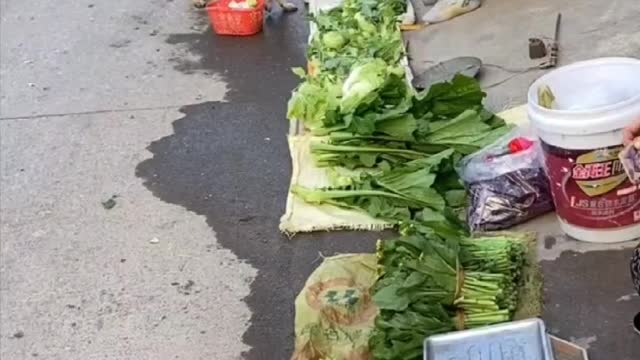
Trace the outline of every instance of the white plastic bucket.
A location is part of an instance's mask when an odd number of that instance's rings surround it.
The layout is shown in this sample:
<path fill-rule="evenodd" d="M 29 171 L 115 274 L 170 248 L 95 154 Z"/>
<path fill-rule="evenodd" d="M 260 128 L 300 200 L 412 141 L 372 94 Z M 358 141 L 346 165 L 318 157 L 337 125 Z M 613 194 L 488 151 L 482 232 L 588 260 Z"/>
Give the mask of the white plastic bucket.
<path fill-rule="evenodd" d="M 618 154 L 622 147 L 622 129 L 635 120 L 640 120 L 640 60 L 628 58 L 601 58 L 577 63 L 557 69 L 543 76 L 533 83 L 528 92 L 528 110 L 530 122 L 541 140 L 557 213 L 562 228 L 569 236 L 584 241 L 604 243 L 627 241 L 640 238 L 640 190 L 630 183 L 618 159 Z M 550 87 L 557 101 L 553 110 L 538 106 L 538 89 L 545 85 Z"/>

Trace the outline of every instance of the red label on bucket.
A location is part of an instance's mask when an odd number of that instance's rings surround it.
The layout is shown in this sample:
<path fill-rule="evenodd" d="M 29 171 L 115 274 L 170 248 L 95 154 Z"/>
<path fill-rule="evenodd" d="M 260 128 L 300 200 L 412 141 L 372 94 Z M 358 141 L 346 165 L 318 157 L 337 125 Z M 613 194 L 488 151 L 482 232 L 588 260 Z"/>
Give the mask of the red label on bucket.
<path fill-rule="evenodd" d="M 623 227 L 640 223 L 640 188 L 629 181 L 623 167 L 618 158 L 618 154 L 622 150 L 622 146 L 617 146 L 592 150 L 568 150 L 552 146 L 543 142 L 546 163 L 557 213 L 559 217 L 569 224 L 586 228 L 607 229 Z"/>

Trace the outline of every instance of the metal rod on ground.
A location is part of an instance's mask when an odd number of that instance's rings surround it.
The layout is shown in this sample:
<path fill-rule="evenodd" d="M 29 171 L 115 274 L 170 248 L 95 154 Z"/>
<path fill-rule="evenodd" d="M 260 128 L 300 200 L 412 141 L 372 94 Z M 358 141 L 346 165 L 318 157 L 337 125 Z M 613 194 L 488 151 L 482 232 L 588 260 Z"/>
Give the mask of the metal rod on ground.
<path fill-rule="evenodd" d="M 554 36 L 552 41 L 550 45 L 549 56 L 549 60 L 541 64 L 539 68 L 545 69 L 554 67 L 557 65 L 559 48 L 559 31 L 560 27 L 561 19 L 562 18 L 561 13 L 558 13 L 556 20 L 555 27 Z"/>

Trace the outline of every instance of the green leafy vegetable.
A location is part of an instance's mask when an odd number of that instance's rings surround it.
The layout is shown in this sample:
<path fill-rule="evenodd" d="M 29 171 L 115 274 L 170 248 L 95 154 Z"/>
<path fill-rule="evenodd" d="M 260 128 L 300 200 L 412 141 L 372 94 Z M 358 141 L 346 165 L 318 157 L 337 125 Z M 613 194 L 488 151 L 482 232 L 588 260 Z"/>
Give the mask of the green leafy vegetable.
<path fill-rule="evenodd" d="M 360 106 L 366 106 L 375 100 L 376 91 L 380 89 L 385 83 L 387 69 L 387 65 L 381 60 L 376 60 L 365 64 L 357 66 L 353 69 L 343 84 L 342 92 L 342 96 L 340 104 L 340 111 L 342 115 L 354 112 Z"/>
<path fill-rule="evenodd" d="M 346 41 L 344 37 L 342 36 L 340 32 L 336 31 L 330 31 L 322 35 L 322 42 L 324 46 L 330 49 L 339 50 L 345 45 Z"/>
<path fill-rule="evenodd" d="M 421 152 L 408 149 L 378 146 L 331 145 L 333 144 L 318 143 L 311 145 L 311 151 L 318 166 L 341 166 L 353 169 L 360 167 L 373 167 L 383 162 L 390 164 L 403 163 L 408 161 L 422 158 L 429 155 Z"/>
<path fill-rule="evenodd" d="M 419 117 L 425 114 L 430 113 L 437 117 L 454 117 L 467 110 L 478 110 L 482 109 L 481 102 L 486 95 L 481 89 L 479 84 L 475 79 L 462 75 L 456 75 L 451 82 L 444 82 L 435 84 L 424 94 L 419 96 L 414 107 L 414 115 Z"/>
<path fill-rule="evenodd" d="M 379 266 L 380 278 L 375 285 L 373 299 L 380 309 L 380 313 L 375 322 L 375 330 L 369 342 L 374 358 L 385 360 L 416 360 L 422 358 L 422 343 L 427 336 L 465 328 L 472 328 L 511 320 L 513 302 L 517 300 L 516 286 L 519 281 L 518 274 L 524 263 L 524 245 L 518 240 L 505 237 L 474 239 L 459 238 L 443 240 L 432 235 L 414 234 L 393 240 L 379 241 L 376 252 Z"/>
<path fill-rule="evenodd" d="M 320 84 L 315 82 L 307 81 L 300 86 L 289 101 L 288 117 L 292 119 L 305 119 L 305 125 L 313 131 L 320 133 L 324 133 L 329 132 L 331 128 L 337 125 L 339 120 L 338 116 L 339 98 L 341 94 L 340 87 L 327 82 Z"/>
<path fill-rule="evenodd" d="M 408 162 L 403 165 L 384 171 L 370 173 L 366 172 L 362 173 L 358 179 L 354 179 L 345 186 L 322 189 L 310 189 L 295 185 L 290 191 L 307 202 L 319 204 L 325 203 L 337 206 L 365 211 L 374 217 L 384 219 L 393 223 L 409 222 L 414 220 L 414 215 L 426 208 L 444 212 L 447 203 L 443 197 L 433 186 L 438 176 L 438 171 L 453 156 L 453 151 L 446 151 L 441 153 Z M 349 149 L 346 148 L 342 150 L 348 153 Z"/>

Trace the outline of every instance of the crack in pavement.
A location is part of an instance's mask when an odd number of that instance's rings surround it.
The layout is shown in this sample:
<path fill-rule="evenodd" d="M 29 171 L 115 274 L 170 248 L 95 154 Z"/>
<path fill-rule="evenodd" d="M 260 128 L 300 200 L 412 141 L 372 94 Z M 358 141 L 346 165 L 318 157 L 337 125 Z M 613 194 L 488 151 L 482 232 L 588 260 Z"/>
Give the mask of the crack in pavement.
<path fill-rule="evenodd" d="M 179 109 L 182 105 L 169 105 L 167 106 L 146 107 L 138 108 L 123 108 L 111 109 L 97 110 L 77 112 L 53 113 L 49 114 L 41 114 L 20 116 L 4 117 L 0 117 L 0 121 L 7 120 L 25 120 L 46 118 L 53 117 L 75 116 L 80 115 L 84 115 L 105 114 L 109 113 L 130 112 L 144 111 L 163 110 Z"/>

